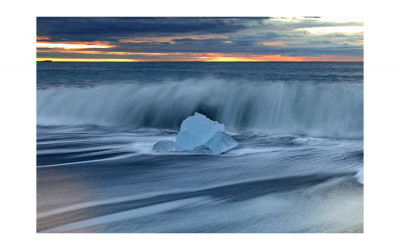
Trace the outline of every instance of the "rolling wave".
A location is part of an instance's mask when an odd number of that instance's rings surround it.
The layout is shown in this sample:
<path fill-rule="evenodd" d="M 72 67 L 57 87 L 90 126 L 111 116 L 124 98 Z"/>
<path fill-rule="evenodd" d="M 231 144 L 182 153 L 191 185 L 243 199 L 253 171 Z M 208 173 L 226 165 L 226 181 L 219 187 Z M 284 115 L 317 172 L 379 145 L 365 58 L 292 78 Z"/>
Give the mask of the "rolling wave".
<path fill-rule="evenodd" d="M 136 128 L 146 127 L 178 130 L 182 121 L 195 112 L 201 113 L 212 119 L 225 124 L 228 131 L 237 132 L 257 131 L 271 134 L 284 133 L 304 134 L 314 136 L 349 138 L 363 138 L 363 86 L 358 84 L 335 84 L 283 82 L 236 82 L 214 79 L 189 79 L 181 82 L 169 81 L 158 84 L 149 84 L 101 85 L 88 88 L 74 87 L 50 88 L 37 90 L 37 125 L 79 125 L 90 124 L 95 125 L 128 126 Z"/>

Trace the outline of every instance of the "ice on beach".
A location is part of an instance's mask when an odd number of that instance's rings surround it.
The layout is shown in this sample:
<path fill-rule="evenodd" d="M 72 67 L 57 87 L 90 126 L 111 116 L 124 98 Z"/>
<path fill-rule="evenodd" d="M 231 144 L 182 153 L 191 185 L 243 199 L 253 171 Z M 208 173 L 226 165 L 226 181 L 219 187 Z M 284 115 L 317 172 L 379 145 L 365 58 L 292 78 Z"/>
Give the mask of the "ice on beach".
<path fill-rule="evenodd" d="M 225 128 L 223 124 L 219 124 L 218 122 L 210 120 L 205 116 L 201 114 L 196 112 L 193 116 L 190 116 L 183 121 L 181 125 L 180 130 L 176 139 L 176 145 L 178 151 L 192 151 L 196 148 L 203 145 L 215 135 L 219 131 L 223 132 Z"/>
<path fill-rule="evenodd" d="M 225 133 L 220 131 L 218 131 L 215 135 L 208 140 L 205 144 L 198 147 L 193 151 L 198 152 L 204 152 L 202 151 L 208 152 L 212 154 L 219 154 L 227 151 L 238 145 L 237 141 L 232 138 L 232 137 Z"/>
<path fill-rule="evenodd" d="M 154 151 L 159 152 L 168 152 L 175 151 L 175 143 L 174 141 L 170 141 L 166 140 L 168 141 L 160 141 L 154 144 L 153 149 Z"/>
<path fill-rule="evenodd" d="M 197 112 L 192 116 L 190 116 L 183 121 L 176 139 L 175 144 L 171 141 L 167 142 L 165 141 L 157 142 L 152 149 L 158 152 L 161 150 L 168 151 L 173 148 L 177 151 L 193 152 L 200 153 L 219 154 L 227 151 L 238 145 L 237 141 L 223 131 L 225 131 L 225 126 L 215 121 L 210 120 L 205 116 Z"/>

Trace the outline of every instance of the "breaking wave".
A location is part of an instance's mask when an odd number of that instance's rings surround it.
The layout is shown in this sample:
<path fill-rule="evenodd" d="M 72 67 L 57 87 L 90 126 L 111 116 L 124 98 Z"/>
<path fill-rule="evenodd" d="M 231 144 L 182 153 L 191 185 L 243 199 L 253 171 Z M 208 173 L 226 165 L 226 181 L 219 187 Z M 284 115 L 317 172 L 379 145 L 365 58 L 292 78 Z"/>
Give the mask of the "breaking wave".
<path fill-rule="evenodd" d="M 196 112 L 202 113 L 211 119 L 225 124 L 227 130 L 233 132 L 254 131 L 272 134 L 279 133 L 289 133 L 328 137 L 363 138 L 363 86 L 359 84 L 333 84 L 290 82 L 233 82 L 215 79 L 189 80 L 177 82 L 171 81 L 158 84 L 145 84 L 137 83 L 127 84 L 103 85 L 91 87 L 61 87 L 42 89 L 37 89 L 37 125 L 81 125 L 85 124 L 100 125 L 164 128 L 178 130 L 181 123 L 184 119 Z"/>

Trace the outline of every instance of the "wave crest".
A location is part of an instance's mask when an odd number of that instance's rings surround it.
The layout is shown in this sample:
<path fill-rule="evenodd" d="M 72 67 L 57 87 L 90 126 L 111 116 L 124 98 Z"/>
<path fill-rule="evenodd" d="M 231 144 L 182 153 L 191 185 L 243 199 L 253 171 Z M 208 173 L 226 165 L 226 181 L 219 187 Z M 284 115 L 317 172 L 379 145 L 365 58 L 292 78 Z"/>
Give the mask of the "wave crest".
<path fill-rule="evenodd" d="M 246 131 L 259 131 L 267 133 L 289 133 L 304 134 L 316 136 L 358 138 L 363 136 L 363 85 L 341 84 L 327 84 L 280 82 L 230 82 L 225 80 L 209 79 L 198 80 L 191 79 L 179 82 L 165 82 L 158 84 L 146 84 L 104 85 L 87 88 L 72 87 L 37 89 L 37 125 L 80 125 L 85 124 L 148 127 L 172 129 L 178 129 L 183 120 L 196 112 L 202 113 L 211 119 L 225 124 L 227 130 L 239 132 Z"/>

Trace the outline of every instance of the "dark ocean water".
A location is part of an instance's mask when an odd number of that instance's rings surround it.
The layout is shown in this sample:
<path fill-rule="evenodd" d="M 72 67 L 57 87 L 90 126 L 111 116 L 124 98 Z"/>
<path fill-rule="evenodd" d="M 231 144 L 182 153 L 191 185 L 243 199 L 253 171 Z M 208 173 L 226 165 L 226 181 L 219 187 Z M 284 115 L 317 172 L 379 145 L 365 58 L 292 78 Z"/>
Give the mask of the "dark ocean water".
<path fill-rule="evenodd" d="M 363 232 L 363 63 L 184 63 L 37 63 L 37 232 L 238 232 L 242 233 L 261 232 Z M 189 153 L 155 153 L 152 149 L 153 144 L 162 140 L 175 140 L 182 120 L 198 112 L 225 125 L 227 132 L 240 143 L 237 147 L 221 155 L 209 155 Z"/>

